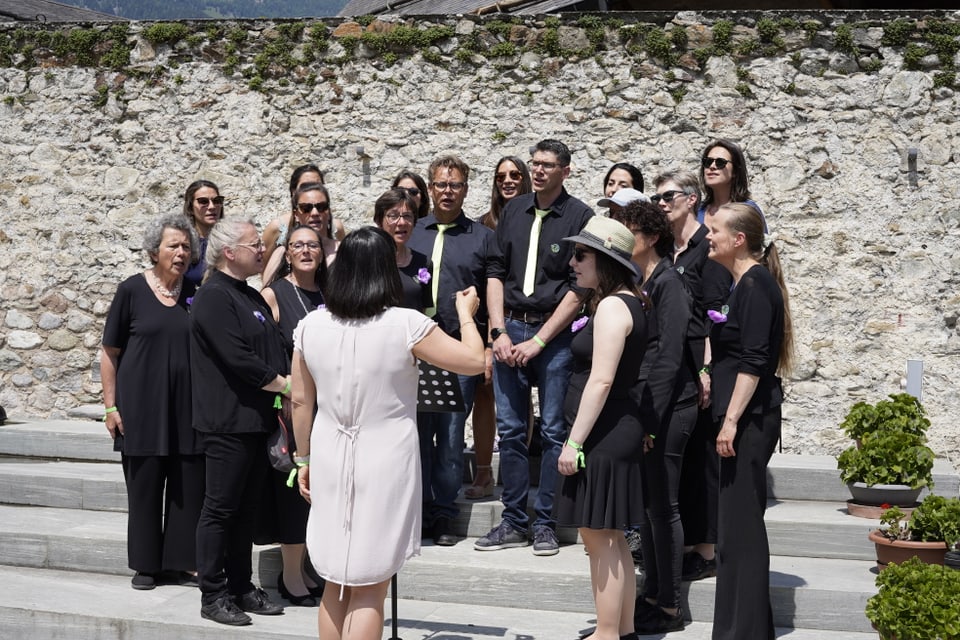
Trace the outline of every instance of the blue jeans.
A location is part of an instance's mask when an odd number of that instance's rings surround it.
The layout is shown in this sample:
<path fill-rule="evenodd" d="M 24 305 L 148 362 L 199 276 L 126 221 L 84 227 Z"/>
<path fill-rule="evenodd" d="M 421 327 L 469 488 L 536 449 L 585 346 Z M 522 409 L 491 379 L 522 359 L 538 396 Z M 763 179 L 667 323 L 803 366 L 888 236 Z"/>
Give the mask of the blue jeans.
<path fill-rule="evenodd" d="M 494 384 L 497 427 L 499 436 L 500 472 L 503 484 L 502 501 L 504 505 L 503 520 L 516 530 L 527 531 L 529 520 L 526 509 L 530 483 L 527 435 L 531 378 L 538 383 L 540 404 L 542 451 L 538 494 L 534 506 L 536 517 L 533 527 L 547 526 L 555 530 L 556 522 L 552 514 L 553 501 L 558 477 L 557 462 L 567 431 L 563 410 L 572 364 L 570 345 L 573 333 L 562 330 L 541 353 L 524 366 L 513 367 L 498 361 L 494 363 Z M 533 338 L 540 326 L 507 319 L 505 328 L 514 345 Z"/>
<path fill-rule="evenodd" d="M 420 447 L 423 494 L 423 526 L 431 526 L 437 518 L 455 518 L 460 511 L 455 502 L 463 483 L 464 453 L 464 431 L 466 419 L 472 408 L 476 386 L 482 379 L 482 375 L 458 377 L 465 404 L 465 412 L 417 412 Z"/>

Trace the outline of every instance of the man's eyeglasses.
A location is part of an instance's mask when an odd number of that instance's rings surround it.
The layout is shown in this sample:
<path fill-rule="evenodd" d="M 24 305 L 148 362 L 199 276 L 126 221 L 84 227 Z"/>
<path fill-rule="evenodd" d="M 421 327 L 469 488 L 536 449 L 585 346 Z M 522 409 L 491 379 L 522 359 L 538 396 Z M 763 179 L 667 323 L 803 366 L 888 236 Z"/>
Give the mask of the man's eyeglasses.
<path fill-rule="evenodd" d="M 496 184 L 501 184 L 509 177 L 510 180 L 519 181 L 523 178 L 521 172 L 517 171 L 509 171 L 504 173 L 497 173 L 495 177 Z"/>
<path fill-rule="evenodd" d="M 558 168 L 558 167 L 565 166 L 555 162 L 550 162 L 531 160 L 528 164 L 531 169 L 541 169 L 547 172 L 552 171 Z"/>
<path fill-rule="evenodd" d="M 410 223 L 415 222 L 415 218 L 413 214 L 407 213 L 388 212 L 384 214 L 384 218 L 390 222 L 395 223 L 402 219 Z"/>
<path fill-rule="evenodd" d="M 211 203 L 215 206 L 222 206 L 225 200 L 224 196 L 217 196 L 212 198 L 206 197 L 196 197 L 195 200 L 196 203 L 202 206 L 207 206 L 211 204 Z"/>
<path fill-rule="evenodd" d="M 653 204 L 658 204 L 661 200 L 666 203 L 670 203 L 677 197 L 686 195 L 684 191 L 680 190 L 668 190 L 663 193 L 650 196 L 650 199 Z"/>
<path fill-rule="evenodd" d="M 575 248 L 573 254 L 574 261 L 581 262 L 584 260 L 586 255 L 594 253 L 591 249 Z"/>
<path fill-rule="evenodd" d="M 459 192 L 466 186 L 467 182 L 433 182 L 432 185 L 435 189 L 442 192 L 448 189 L 454 192 Z"/>
<path fill-rule="evenodd" d="M 722 158 L 717 158 L 706 156 L 701 159 L 702 168 L 706 169 L 710 169 L 711 165 L 715 165 L 718 170 L 723 170 L 732 161 Z"/>
<path fill-rule="evenodd" d="M 328 202 L 320 202 L 318 203 L 297 203 L 298 210 L 303 214 L 309 214 L 314 209 L 316 209 L 318 213 L 328 211 L 330 207 Z"/>
<path fill-rule="evenodd" d="M 293 252 L 298 253 L 308 249 L 312 251 L 318 251 L 321 246 L 319 242 L 311 241 L 306 242 L 302 241 L 298 241 L 293 243 L 288 245 L 288 246 Z"/>

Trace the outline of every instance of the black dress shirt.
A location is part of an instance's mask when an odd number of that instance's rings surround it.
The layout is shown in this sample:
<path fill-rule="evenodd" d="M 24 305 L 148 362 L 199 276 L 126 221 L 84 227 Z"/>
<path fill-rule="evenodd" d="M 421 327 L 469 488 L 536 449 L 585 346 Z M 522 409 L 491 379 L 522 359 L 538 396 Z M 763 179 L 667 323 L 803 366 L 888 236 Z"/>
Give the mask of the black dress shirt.
<path fill-rule="evenodd" d="M 268 431 L 276 427 L 276 415 L 273 404 L 276 395 L 261 388 L 289 370 L 281 331 L 273 319 L 271 310 L 260 294 L 244 281 L 235 279 L 219 271 L 214 271 L 194 297 L 191 307 L 191 354 L 193 425 L 197 431 L 220 433 L 252 433 Z"/>
<path fill-rule="evenodd" d="M 455 226 L 444 231 L 444 244 L 439 266 L 432 263 L 432 277 L 439 275 L 437 298 L 434 302 L 437 312 L 434 319 L 447 335 L 460 338 L 460 325 L 455 303 L 455 293 L 471 286 L 476 286 L 480 299 L 480 307 L 477 314 L 477 324 L 482 336 L 486 333 L 482 327 L 486 322 L 486 307 L 485 302 L 487 257 L 493 242 L 493 231 L 476 221 L 470 219 L 463 212 L 452 222 Z M 419 220 L 408 243 L 410 248 L 432 259 L 434 245 L 438 232 L 438 219 L 431 214 Z"/>
<path fill-rule="evenodd" d="M 509 202 L 502 213 L 496 232 L 496 241 L 488 263 L 488 277 L 503 281 L 504 290 L 504 308 L 519 312 L 549 313 L 553 311 L 568 292 L 575 289 L 575 279 L 569 265 L 575 243 L 561 241 L 566 237 L 577 235 L 595 213 L 585 203 L 569 195 L 565 188 L 549 208 L 550 213 L 543 218 L 539 241 L 533 294 L 528 297 L 522 291 L 526 267 L 530 235 L 537 207 L 534 193 L 518 196 Z"/>

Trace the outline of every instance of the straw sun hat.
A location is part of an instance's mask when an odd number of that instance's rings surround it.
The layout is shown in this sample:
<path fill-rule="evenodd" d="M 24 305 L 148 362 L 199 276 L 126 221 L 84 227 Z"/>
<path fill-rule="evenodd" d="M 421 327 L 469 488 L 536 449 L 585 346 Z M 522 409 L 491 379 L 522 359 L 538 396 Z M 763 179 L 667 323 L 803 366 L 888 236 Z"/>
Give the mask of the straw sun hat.
<path fill-rule="evenodd" d="M 635 244 L 634 234 L 622 224 L 608 217 L 594 216 L 588 222 L 578 235 L 564 238 L 562 240 L 580 244 L 605 254 L 629 269 L 632 273 L 636 274 L 637 270 L 631 259 Z"/>

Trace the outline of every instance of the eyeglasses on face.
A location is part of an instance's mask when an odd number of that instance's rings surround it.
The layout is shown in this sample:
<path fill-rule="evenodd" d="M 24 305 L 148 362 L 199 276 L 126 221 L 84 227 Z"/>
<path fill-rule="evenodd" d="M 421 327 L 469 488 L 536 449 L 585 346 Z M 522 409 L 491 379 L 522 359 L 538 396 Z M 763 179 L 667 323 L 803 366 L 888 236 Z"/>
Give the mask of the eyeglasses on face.
<path fill-rule="evenodd" d="M 410 213 L 386 212 L 384 215 L 385 219 L 392 223 L 395 223 L 402 219 L 407 222 L 412 223 L 415 221 L 414 215 Z"/>
<path fill-rule="evenodd" d="M 592 250 L 583 248 L 575 248 L 573 254 L 574 261 L 581 262 L 584 260 L 586 255 L 595 253 Z"/>
<path fill-rule="evenodd" d="M 706 156 L 701 159 L 702 168 L 706 169 L 710 169 L 711 165 L 715 165 L 718 170 L 723 170 L 732 161 L 722 158 L 718 158 Z"/>
<path fill-rule="evenodd" d="M 328 211 L 330 207 L 328 202 L 319 202 L 317 203 L 297 203 L 298 210 L 303 214 L 309 214 L 314 209 L 316 209 L 318 213 Z"/>
<path fill-rule="evenodd" d="M 466 186 L 467 182 L 431 182 L 432 187 L 441 192 L 449 189 L 454 192 L 459 192 Z"/>
<path fill-rule="evenodd" d="M 218 206 L 222 206 L 225 200 L 224 196 L 217 196 L 212 198 L 206 197 L 196 197 L 195 200 L 196 203 L 202 206 L 207 206 L 211 205 Z"/>
<path fill-rule="evenodd" d="M 684 191 L 680 190 L 668 190 L 663 193 L 654 195 L 650 197 L 652 203 L 657 204 L 661 201 L 669 204 L 677 197 L 686 195 Z"/>
<path fill-rule="evenodd" d="M 513 181 L 519 181 L 522 179 L 522 175 L 520 171 L 509 171 L 507 172 L 497 173 L 495 177 L 496 183 L 501 184 L 508 178 Z"/>
<path fill-rule="evenodd" d="M 311 251 L 319 251 L 321 246 L 319 242 L 313 241 L 298 241 L 287 245 L 293 252 L 298 253 L 308 249 Z"/>
<path fill-rule="evenodd" d="M 562 166 L 567 166 L 559 163 L 534 160 L 531 160 L 528 164 L 531 169 L 540 169 L 547 172 L 552 171 Z"/>
<path fill-rule="evenodd" d="M 236 247 L 245 247 L 254 251 L 259 252 L 264 250 L 265 246 L 261 239 L 254 243 L 237 243 Z"/>
<path fill-rule="evenodd" d="M 420 196 L 421 192 L 419 188 L 413 187 L 396 187 L 402 190 L 412 197 L 416 198 Z"/>

